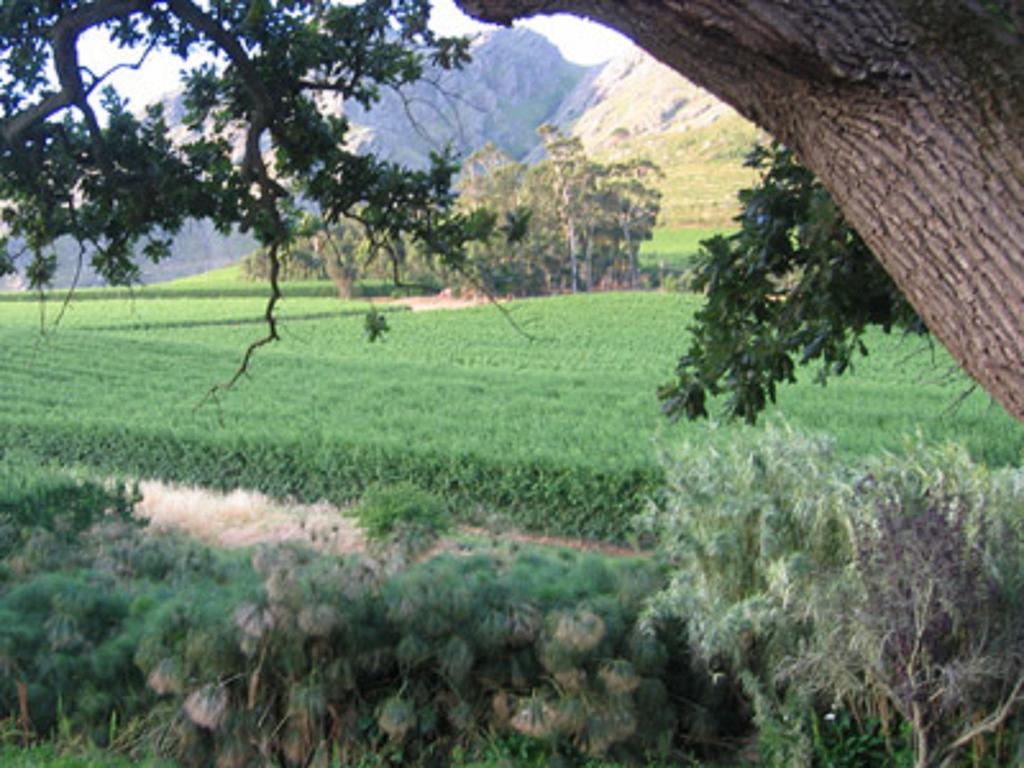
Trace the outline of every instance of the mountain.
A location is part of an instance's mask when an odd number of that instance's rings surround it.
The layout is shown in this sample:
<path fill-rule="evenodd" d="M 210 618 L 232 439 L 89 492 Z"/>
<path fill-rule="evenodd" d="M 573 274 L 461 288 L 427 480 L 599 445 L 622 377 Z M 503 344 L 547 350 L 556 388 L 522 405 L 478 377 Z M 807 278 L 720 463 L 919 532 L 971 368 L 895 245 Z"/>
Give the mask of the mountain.
<path fill-rule="evenodd" d="M 352 124 L 352 147 L 415 167 L 423 167 L 430 153 L 449 147 L 463 157 L 491 141 L 516 160 L 534 161 L 544 156 L 536 129 L 547 122 L 580 137 L 589 153 L 605 161 L 639 156 L 651 159 L 664 169 L 662 226 L 719 225 L 729 221 L 736 211 L 735 192 L 753 178 L 741 161 L 759 132 L 725 105 L 636 47 L 604 65 L 589 68 L 571 64 L 545 37 L 525 29 L 501 29 L 478 36 L 472 47 L 473 61 L 459 71 L 428 71 L 424 80 L 399 92 L 387 91 L 369 112 L 358 105 L 324 101 L 323 109 L 347 116 Z M 255 247 L 253 239 L 239 234 L 225 239 L 204 222 L 195 222 L 177 238 L 170 258 L 158 265 L 143 264 L 142 282 L 163 281 L 228 264 Z M 59 250 L 58 285 L 67 285 L 73 277 L 78 250 L 65 244 Z M 180 125 L 183 111 L 180 94 L 162 99 L 169 122 Z M 100 280 L 86 268 L 79 284 L 96 285 Z"/>
<path fill-rule="evenodd" d="M 734 111 L 709 93 L 693 84 L 640 49 L 634 47 L 616 59 L 591 72 L 564 101 L 552 121 L 556 125 L 571 126 L 573 134 L 579 136 L 588 150 L 593 151 L 616 145 L 633 137 L 684 131 L 707 126 L 725 117 L 735 115 Z"/>
<path fill-rule="evenodd" d="M 538 143 L 537 127 L 553 120 L 566 100 L 594 70 L 568 63 L 553 44 L 541 35 L 525 29 L 502 29 L 478 37 L 472 48 L 472 62 L 459 71 L 431 71 L 425 79 L 399 93 L 388 91 L 369 113 L 357 105 L 338 106 L 359 129 L 354 147 L 412 166 L 422 165 L 431 151 L 440 151 L 448 144 L 459 156 L 466 156 L 491 141 L 517 160 L 528 154 Z"/>
<path fill-rule="evenodd" d="M 760 131 L 725 104 L 635 46 L 622 55 L 590 73 L 564 101 L 551 122 L 579 137 L 588 153 L 606 162 L 641 157 L 656 162 L 665 176 L 657 183 L 663 195 L 659 225 L 672 227 L 728 225 L 739 210 L 735 193 L 752 182 L 755 174 L 742 164 L 753 143 L 764 138 Z M 543 156 L 541 149 L 533 157 Z"/>

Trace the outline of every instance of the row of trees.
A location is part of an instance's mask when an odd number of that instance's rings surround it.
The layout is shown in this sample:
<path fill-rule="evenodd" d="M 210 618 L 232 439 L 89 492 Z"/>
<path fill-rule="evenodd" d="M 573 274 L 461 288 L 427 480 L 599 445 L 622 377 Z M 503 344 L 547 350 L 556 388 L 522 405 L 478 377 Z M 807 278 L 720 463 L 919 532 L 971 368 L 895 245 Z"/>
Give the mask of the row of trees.
<path fill-rule="evenodd" d="M 562 136 L 552 125 L 540 128 L 547 159 L 531 165 L 515 161 L 491 143 L 466 159 L 460 183 L 460 203 L 471 210 L 486 210 L 503 222 L 504 239 L 495 237 L 474 244 L 470 251 L 470 279 L 478 279 L 484 288 L 496 294 L 529 295 L 620 287 L 640 287 L 639 251 L 642 241 L 650 239 L 660 208 L 660 193 L 651 183 L 661 175 L 657 166 L 643 158 L 605 165 L 588 157 L 579 138 Z"/>
<path fill-rule="evenodd" d="M 297 223 L 297 236 L 292 245 L 280 257 L 279 274 L 280 280 L 330 280 L 334 282 L 339 299 L 352 298 L 356 279 L 366 276 L 370 254 L 365 232 L 362 227 L 352 220 L 344 218 L 332 224 L 319 215 L 304 214 Z M 241 270 L 244 280 L 265 281 L 270 277 L 271 263 L 265 249 L 258 249 L 242 258 Z"/>
<path fill-rule="evenodd" d="M 660 208 L 661 193 L 650 183 L 662 175 L 656 165 L 642 158 L 607 165 L 588 158 L 579 138 L 562 136 L 553 126 L 540 128 L 547 157 L 536 164 L 519 163 L 490 143 L 467 159 L 459 184 L 459 204 L 469 221 L 477 221 L 485 235 L 472 245 L 465 263 L 436 275 L 430 255 L 401 238 L 368 239 L 354 218 L 331 222 L 312 214 L 301 214 L 293 225 L 297 236 L 280 259 L 280 279 L 331 279 L 336 285 L 339 298 L 350 298 L 357 278 L 386 277 L 380 269 L 396 263 L 404 280 L 433 284 L 439 276 L 445 285 L 497 295 L 533 295 L 617 287 L 640 288 L 639 252 L 642 241 L 650 239 Z M 267 280 L 271 268 L 266 253 L 259 250 L 242 260 L 243 276 L 253 280 Z M 388 258 L 379 263 L 372 258 L 374 250 L 387 250 Z"/>

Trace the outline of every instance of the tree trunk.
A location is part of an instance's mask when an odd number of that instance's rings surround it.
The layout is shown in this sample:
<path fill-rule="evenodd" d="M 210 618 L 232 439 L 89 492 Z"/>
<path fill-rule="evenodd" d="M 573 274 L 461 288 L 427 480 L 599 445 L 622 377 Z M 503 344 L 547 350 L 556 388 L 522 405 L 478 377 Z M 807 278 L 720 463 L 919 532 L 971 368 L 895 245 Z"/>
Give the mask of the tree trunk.
<path fill-rule="evenodd" d="M 331 276 L 336 288 L 336 297 L 341 300 L 347 300 L 352 298 L 353 294 L 353 279 L 349 276 L 345 274 L 335 274 Z"/>
<path fill-rule="evenodd" d="M 571 290 L 573 294 L 577 293 L 578 287 L 578 267 L 577 240 L 575 226 L 573 221 L 569 218 L 568 227 L 568 243 L 570 254 Z"/>
<path fill-rule="evenodd" d="M 586 273 L 587 271 L 586 287 L 588 292 L 592 292 L 594 287 L 593 260 L 593 250 L 594 228 L 591 224 L 587 229 L 586 238 L 585 253 Z"/>
<path fill-rule="evenodd" d="M 626 247 L 626 251 L 629 264 L 629 278 L 630 288 L 634 290 L 638 289 L 639 279 L 639 272 L 636 253 L 634 247 L 628 215 L 621 220 L 621 225 Z"/>
<path fill-rule="evenodd" d="M 982 3 L 965 0 L 607 0 L 457 0 L 462 7 L 478 17 L 505 23 L 531 13 L 571 12 L 598 20 L 624 32 L 653 55 L 726 101 L 794 149 L 827 186 L 841 208 L 933 332 L 959 363 L 1014 416 L 1024 421 L 1024 69 L 1024 0 Z"/>

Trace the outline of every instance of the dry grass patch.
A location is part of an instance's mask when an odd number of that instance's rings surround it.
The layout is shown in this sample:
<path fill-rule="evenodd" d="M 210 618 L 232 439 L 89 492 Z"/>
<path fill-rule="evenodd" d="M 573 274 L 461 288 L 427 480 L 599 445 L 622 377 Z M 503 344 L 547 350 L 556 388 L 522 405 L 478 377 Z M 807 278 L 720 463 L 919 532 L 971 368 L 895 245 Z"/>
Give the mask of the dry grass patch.
<path fill-rule="evenodd" d="M 231 549 L 286 542 L 300 542 L 326 553 L 342 555 L 367 552 L 367 540 L 356 519 L 348 511 L 323 502 L 311 505 L 278 502 L 259 492 L 240 489 L 227 493 L 154 481 L 144 481 L 139 484 L 142 499 L 135 507 L 135 515 L 147 520 L 152 530 L 159 532 L 180 532 L 211 546 Z M 631 557 L 647 555 L 646 551 L 589 540 L 550 536 L 507 529 L 498 531 L 482 527 L 462 525 L 415 556 L 415 562 L 428 560 L 443 553 L 456 553 L 465 550 L 466 539 L 491 547 L 513 544 L 550 548 L 562 548 L 599 553 L 611 557 Z"/>
<path fill-rule="evenodd" d="M 305 542 L 322 551 L 339 554 L 365 551 L 365 540 L 355 520 L 345 515 L 344 511 L 326 503 L 306 505 L 277 502 L 258 492 L 238 490 L 225 494 L 201 488 L 177 486 L 156 481 L 145 481 L 140 484 L 142 499 L 136 506 L 136 515 L 146 519 L 154 530 L 182 532 L 210 545 L 229 548 L 250 547 L 258 544 L 291 541 Z"/>

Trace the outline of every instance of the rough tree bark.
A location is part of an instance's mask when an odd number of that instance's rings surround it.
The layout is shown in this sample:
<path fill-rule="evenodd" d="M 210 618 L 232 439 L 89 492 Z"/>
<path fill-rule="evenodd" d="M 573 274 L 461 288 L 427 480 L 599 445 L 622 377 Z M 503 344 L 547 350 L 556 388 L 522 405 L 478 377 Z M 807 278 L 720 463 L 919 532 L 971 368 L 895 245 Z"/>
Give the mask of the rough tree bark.
<path fill-rule="evenodd" d="M 1016 418 L 1024 421 L 1024 0 L 500 0 L 456 0 L 469 14 L 502 24 L 535 13 L 567 12 L 591 18 L 620 30 L 652 54 L 724 100 L 791 147 L 820 178 L 929 327 L 962 366 Z"/>

